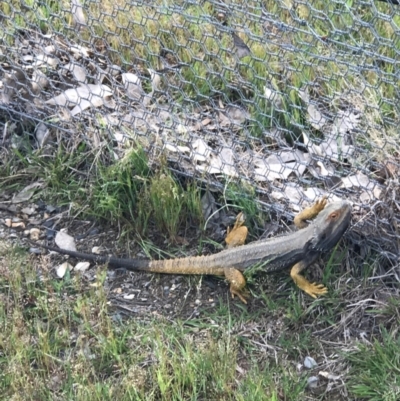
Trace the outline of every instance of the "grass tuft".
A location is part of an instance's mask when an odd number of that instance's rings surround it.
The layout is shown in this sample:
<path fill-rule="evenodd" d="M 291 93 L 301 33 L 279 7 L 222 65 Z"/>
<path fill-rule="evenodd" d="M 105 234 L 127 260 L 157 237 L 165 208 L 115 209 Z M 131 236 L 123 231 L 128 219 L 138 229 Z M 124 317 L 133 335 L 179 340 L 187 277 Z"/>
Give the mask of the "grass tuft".
<path fill-rule="evenodd" d="M 375 341 L 371 344 L 359 344 L 356 351 L 350 352 L 345 356 L 350 365 L 350 375 L 351 379 L 348 386 L 352 396 L 371 401 L 397 401 L 400 397 L 400 356 L 399 352 L 400 342 L 400 338 L 397 332 L 389 333 L 384 329 L 382 329 L 382 341 Z"/>

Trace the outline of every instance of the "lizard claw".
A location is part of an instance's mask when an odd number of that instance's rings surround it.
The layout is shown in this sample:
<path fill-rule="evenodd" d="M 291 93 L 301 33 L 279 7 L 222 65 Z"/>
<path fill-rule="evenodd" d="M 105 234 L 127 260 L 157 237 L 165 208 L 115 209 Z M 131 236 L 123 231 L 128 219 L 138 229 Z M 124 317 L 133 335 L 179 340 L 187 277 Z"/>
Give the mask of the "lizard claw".
<path fill-rule="evenodd" d="M 328 290 L 323 284 L 311 283 L 310 283 L 304 291 L 309 295 L 314 298 L 317 298 L 318 296 L 326 294 L 328 291 Z"/>
<path fill-rule="evenodd" d="M 317 214 L 323 210 L 327 204 L 328 200 L 326 196 L 324 196 L 320 199 L 318 199 L 312 207 L 313 211 Z"/>
<path fill-rule="evenodd" d="M 296 215 L 294 219 L 294 224 L 295 224 L 297 228 L 303 228 L 307 226 L 308 225 L 307 220 L 313 219 L 314 218 L 324 209 L 327 204 L 328 201 L 326 196 L 321 197 L 323 198 L 317 200 L 313 205 L 305 209 L 301 212 Z"/>
<path fill-rule="evenodd" d="M 246 297 L 247 299 L 250 295 L 248 291 L 244 290 L 239 291 L 231 286 L 230 290 L 232 297 L 233 300 L 235 295 L 237 295 L 240 300 L 245 304 L 247 304 L 247 302 Z"/>

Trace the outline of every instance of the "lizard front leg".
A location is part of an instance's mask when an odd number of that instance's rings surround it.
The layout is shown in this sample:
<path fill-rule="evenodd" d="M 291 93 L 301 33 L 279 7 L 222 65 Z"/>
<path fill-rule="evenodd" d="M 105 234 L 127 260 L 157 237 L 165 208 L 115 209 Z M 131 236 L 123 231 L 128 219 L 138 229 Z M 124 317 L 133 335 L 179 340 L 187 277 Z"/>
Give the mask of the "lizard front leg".
<path fill-rule="evenodd" d="M 294 223 L 296 227 L 300 229 L 303 228 L 307 226 L 307 224 L 306 220 L 309 220 L 315 218 L 325 207 L 327 203 L 327 199 L 325 196 L 316 202 L 311 206 L 305 209 L 299 213 L 294 217 Z"/>
<path fill-rule="evenodd" d="M 299 273 L 307 267 L 304 261 L 300 261 L 291 268 L 290 275 L 297 286 L 313 298 L 317 298 L 317 296 L 325 294 L 328 290 L 323 284 L 311 283 L 303 276 Z"/>

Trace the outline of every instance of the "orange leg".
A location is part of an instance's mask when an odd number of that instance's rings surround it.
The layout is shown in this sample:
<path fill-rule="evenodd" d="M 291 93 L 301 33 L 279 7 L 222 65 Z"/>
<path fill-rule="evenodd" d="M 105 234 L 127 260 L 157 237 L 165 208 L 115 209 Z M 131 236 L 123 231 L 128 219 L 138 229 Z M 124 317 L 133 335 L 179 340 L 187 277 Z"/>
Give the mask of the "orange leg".
<path fill-rule="evenodd" d="M 290 274 L 293 280 L 297 286 L 313 298 L 317 298 L 317 296 L 325 294 L 328 290 L 323 284 L 311 283 L 304 277 L 299 273 L 306 267 L 303 262 L 299 262 L 292 267 Z"/>
<path fill-rule="evenodd" d="M 225 277 L 230 284 L 230 291 L 233 299 L 236 294 L 243 303 L 247 304 L 246 297 L 248 297 L 248 293 L 245 289 L 246 283 L 245 279 L 242 273 L 238 270 L 234 268 L 225 268 L 224 271 Z M 234 225 L 232 229 L 228 228 L 227 235 L 225 239 L 226 245 L 227 243 L 227 248 L 231 248 L 242 245 L 245 243 L 248 234 L 248 230 L 246 226 L 244 226 L 245 219 L 242 211 L 237 217 Z"/>
<path fill-rule="evenodd" d="M 226 245 L 227 243 L 227 248 L 230 248 L 242 245 L 244 244 L 248 234 L 248 230 L 246 226 L 244 226 L 245 219 L 243 214 L 244 213 L 240 212 L 237 217 L 234 225 L 232 229 L 228 228 L 227 235 L 225 239 Z"/>

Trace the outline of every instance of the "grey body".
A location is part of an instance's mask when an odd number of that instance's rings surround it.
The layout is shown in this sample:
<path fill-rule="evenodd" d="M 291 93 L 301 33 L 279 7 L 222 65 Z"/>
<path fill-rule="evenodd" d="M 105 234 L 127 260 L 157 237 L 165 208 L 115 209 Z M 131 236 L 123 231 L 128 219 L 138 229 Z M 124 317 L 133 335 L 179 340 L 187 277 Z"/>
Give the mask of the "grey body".
<path fill-rule="evenodd" d="M 241 271 L 259 263 L 267 262 L 263 268 L 264 272 L 272 272 L 291 267 L 300 262 L 306 267 L 315 261 L 320 254 L 333 248 L 338 242 L 350 224 L 351 206 L 347 201 L 329 203 L 317 216 L 313 222 L 303 229 L 280 236 L 250 243 L 239 247 L 226 249 L 216 254 L 164 260 L 122 259 L 113 256 L 109 257 L 72 251 L 36 244 L 47 249 L 78 258 L 92 261 L 112 267 L 123 267 L 129 270 L 135 270 L 173 274 L 205 274 L 224 275 L 224 268 L 234 268 Z"/>

